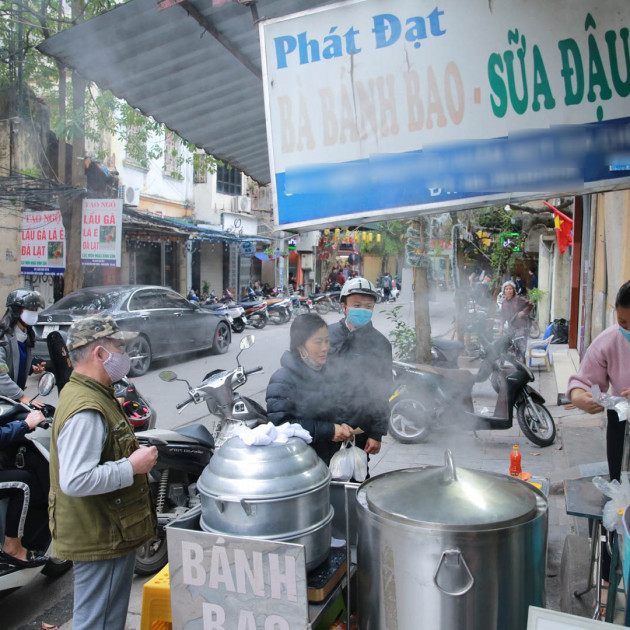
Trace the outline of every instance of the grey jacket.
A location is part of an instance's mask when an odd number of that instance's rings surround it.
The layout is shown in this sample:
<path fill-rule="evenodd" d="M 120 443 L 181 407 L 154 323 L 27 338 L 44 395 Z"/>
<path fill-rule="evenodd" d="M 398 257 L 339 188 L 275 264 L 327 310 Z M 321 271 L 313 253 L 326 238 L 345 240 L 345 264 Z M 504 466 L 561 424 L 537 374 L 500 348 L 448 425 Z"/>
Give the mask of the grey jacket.
<path fill-rule="evenodd" d="M 20 356 L 17 339 L 13 333 L 5 333 L 3 340 L 7 342 L 6 345 L 0 346 L 0 394 L 18 401 L 25 393 L 16 383 L 19 373 L 19 368 Z M 32 350 L 27 343 L 27 352 L 26 356 L 27 374 L 30 374 L 32 368 L 31 361 Z"/>

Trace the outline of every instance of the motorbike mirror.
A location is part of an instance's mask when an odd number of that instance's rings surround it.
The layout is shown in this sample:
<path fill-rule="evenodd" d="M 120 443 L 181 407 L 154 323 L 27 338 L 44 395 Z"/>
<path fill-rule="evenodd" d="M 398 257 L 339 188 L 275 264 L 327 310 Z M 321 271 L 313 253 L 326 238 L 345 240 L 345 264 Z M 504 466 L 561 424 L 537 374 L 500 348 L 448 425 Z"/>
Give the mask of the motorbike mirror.
<path fill-rule="evenodd" d="M 240 342 L 239 347 L 241 350 L 249 348 L 255 343 L 255 336 L 253 335 L 248 335 L 244 337 L 243 337 Z"/>
<path fill-rule="evenodd" d="M 50 372 L 45 372 L 41 377 L 38 383 L 38 389 L 39 395 L 45 396 L 49 394 L 55 386 L 56 380 L 54 374 Z"/>
<path fill-rule="evenodd" d="M 178 377 L 176 373 L 172 371 L 163 371 L 159 373 L 159 378 L 163 381 L 168 382 L 172 382 L 178 379 Z"/>

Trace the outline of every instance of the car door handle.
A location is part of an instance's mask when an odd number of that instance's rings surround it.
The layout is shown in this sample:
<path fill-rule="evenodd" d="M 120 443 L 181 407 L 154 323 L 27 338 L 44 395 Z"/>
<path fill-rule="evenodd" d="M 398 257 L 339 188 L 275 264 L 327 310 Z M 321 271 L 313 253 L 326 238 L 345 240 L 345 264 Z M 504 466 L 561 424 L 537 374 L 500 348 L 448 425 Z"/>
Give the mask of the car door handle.
<path fill-rule="evenodd" d="M 143 319 L 145 321 L 149 319 L 149 315 L 145 314 L 141 314 L 143 315 L 140 315 L 141 319 Z"/>
<path fill-rule="evenodd" d="M 182 312 L 178 312 L 174 313 L 174 316 L 177 317 L 182 317 Z"/>

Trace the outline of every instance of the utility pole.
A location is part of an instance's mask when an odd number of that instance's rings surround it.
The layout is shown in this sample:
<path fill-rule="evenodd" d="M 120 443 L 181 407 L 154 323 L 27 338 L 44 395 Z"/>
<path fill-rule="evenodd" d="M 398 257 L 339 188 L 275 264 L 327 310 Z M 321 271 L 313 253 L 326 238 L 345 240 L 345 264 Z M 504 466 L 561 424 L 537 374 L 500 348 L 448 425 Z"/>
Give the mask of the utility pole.
<path fill-rule="evenodd" d="M 416 362 L 421 363 L 430 363 L 431 351 L 431 336 L 429 294 L 428 271 L 429 259 L 428 254 L 429 246 L 427 230 L 427 220 L 423 217 L 414 218 L 412 225 L 413 235 L 417 239 L 416 252 L 420 254 L 416 259 L 413 269 L 414 317 L 417 344 L 416 349 Z"/>

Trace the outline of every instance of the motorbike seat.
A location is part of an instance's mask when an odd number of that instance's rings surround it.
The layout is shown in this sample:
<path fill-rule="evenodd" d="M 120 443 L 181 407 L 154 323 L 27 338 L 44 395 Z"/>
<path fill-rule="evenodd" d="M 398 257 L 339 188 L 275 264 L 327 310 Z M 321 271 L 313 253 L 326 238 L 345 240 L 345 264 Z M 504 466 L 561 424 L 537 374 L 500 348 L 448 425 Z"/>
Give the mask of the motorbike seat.
<path fill-rule="evenodd" d="M 415 368 L 423 372 L 435 374 L 454 381 L 462 383 L 462 384 L 472 386 L 475 381 L 475 375 L 469 371 L 464 369 L 457 369 L 441 368 L 426 364 L 413 364 Z"/>
<path fill-rule="evenodd" d="M 195 424 L 175 429 L 175 432 L 187 437 L 197 440 L 202 445 L 213 449 L 215 445 L 213 436 L 207 428 L 200 424 Z"/>

